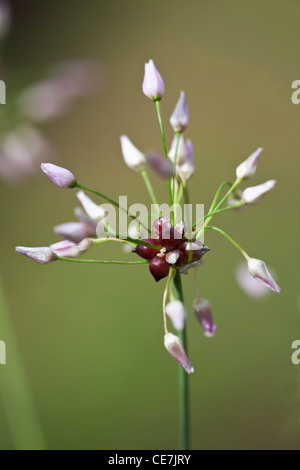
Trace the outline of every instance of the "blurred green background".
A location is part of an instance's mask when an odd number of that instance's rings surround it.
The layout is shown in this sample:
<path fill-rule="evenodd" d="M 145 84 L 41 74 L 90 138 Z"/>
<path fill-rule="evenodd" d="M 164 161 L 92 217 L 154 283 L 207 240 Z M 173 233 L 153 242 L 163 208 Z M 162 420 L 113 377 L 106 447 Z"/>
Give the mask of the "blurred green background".
<path fill-rule="evenodd" d="M 299 78 L 300 1 L 254 0 L 250 2 L 234 0 L 144 1 L 130 0 L 14 1 L 14 21 L 4 57 L 7 69 L 21 71 L 63 60 L 86 57 L 99 60 L 105 68 L 106 82 L 97 95 L 80 102 L 70 115 L 40 127 L 57 149 L 61 164 L 72 170 L 82 182 L 116 198 L 127 194 L 130 202 L 150 202 L 139 175 L 126 168 L 120 153 L 119 136 L 126 133 L 143 150 L 162 149 L 154 106 L 141 93 L 144 62 L 153 58 L 165 81 L 166 89 L 162 107 L 169 143 L 172 135 L 168 120 L 182 88 L 186 91 L 192 118 L 187 134 L 195 144 L 197 171 L 190 184 L 192 200 L 207 206 L 220 182 L 233 179 L 235 167 L 260 145 L 264 148 L 257 173 L 250 184 L 257 184 L 271 178 L 278 180 L 276 188 L 258 205 L 240 212 L 223 214 L 216 223 L 233 235 L 252 256 L 263 259 L 275 270 L 282 293 L 259 301 L 248 298 L 235 283 L 234 269 L 240 258 L 239 253 L 217 234 L 208 232 L 205 240 L 211 251 L 199 273 L 201 294 L 211 300 L 218 329 L 215 339 L 206 339 L 192 314 L 192 302 L 194 297 L 193 276 L 184 277 L 184 289 L 188 312 L 189 354 L 196 371 L 190 378 L 191 387 L 192 449 L 260 449 L 299 448 L 300 429 L 300 368 L 291 362 L 291 342 L 299 337 L 299 140 L 300 107 L 291 103 L 291 83 Z M 154 284 L 145 266 L 133 267 L 65 265 L 57 262 L 43 268 L 14 253 L 15 245 L 36 246 L 47 245 L 57 240 L 52 230 L 53 225 L 74 219 L 73 210 L 77 203 L 75 192 L 58 190 L 41 174 L 26 185 L 12 188 L 0 182 L 1 245 L 1 276 L 7 304 L 41 428 L 49 449 L 175 449 L 177 444 L 177 363 L 164 351 L 161 307 L 164 284 Z M 16 366 L 7 331 L 0 324 L 0 339 L 7 342 L 7 366 L 0 366 L 0 388 Z M 4 408 L 0 402 L 0 449 L 10 449 L 15 445 Z M 108 258 L 122 256 L 121 248 L 107 245 L 99 248 L 95 256 Z M 165 183 L 153 176 L 159 199 L 167 200 Z M 19 414 L 14 419 L 26 433 L 26 417 Z"/>

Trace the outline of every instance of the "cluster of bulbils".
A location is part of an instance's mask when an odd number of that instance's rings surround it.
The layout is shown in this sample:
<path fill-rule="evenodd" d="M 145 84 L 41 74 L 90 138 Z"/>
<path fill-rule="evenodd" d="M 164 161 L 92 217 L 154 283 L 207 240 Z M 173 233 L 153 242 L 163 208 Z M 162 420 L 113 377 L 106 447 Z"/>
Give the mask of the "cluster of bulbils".
<path fill-rule="evenodd" d="M 190 236 L 184 223 L 173 224 L 168 218 L 158 217 L 153 224 L 150 237 L 141 240 L 138 235 L 122 241 L 134 247 L 133 252 L 146 261 L 125 262 L 111 261 L 118 264 L 143 264 L 148 261 L 151 274 L 157 282 L 168 276 L 163 303 L 164 327 L 165 332 L 164 343 L 167 350 L 181 365 L 188 374 L 194 371 L 180 338 L 168 331 L 166 317 L 169 317 L 175 329 L 180 332 L 185 328 L 186 318 L 186 311 L 182 301 L 175 299 L 175 283 L 171 285 L 178 273 L 186 273 L 191 268 L 198 268 L 203 263 L 202 256 L 210 250 L 199 241 L 206 228 L 213 229 L 225 236 L 241 253 L 246 260 L 249 272 L 254 279 L 267 288 L 278 293 L 280 289 L 263 261 L 249 256 L 231 237 L 222 230 L 208 225 L 213 216 L 225 210 L 256 204 L 263 196 L 275 186 L 275 181 L 271 180 L 257 186 L 247 188 L 241 192 L 236 189 L 240 183 L 250 178 L 255 174 L 262 148 L 259 148 L 236 168 L 236 180 L 223 198 L 219 201 L 222 190 L 228 183 L 224 182 L 218 190 L 209 212 L 205 217 L 204 225 L 198 230 L 199 221 L 194 224 Z M 168 178 L 168 182 L 171 206 L 179 200 L 178 188 L 186 189 L 187 180 L 191 177 L 194 171 L 194 156 L 192 142 L 184 140 L 182 133 L 189 124 L 190 116 L 184 92 L 182 92 L 170 120 L 175 136 L 169 153 L 167 153 L 159 103 L 164 93 L 164 83 L 152 60 L 145 64 L 145 72 L 143 84 L 143 91 L 146 96 L 156 103 L 164 150 L 164 158 L 146 155 L 139 151 L 126 136 L 121 136 L 121 146 L 124 160 L 128 167 L 142 174 L 153 203 L 157 204 L 154 192 L 145 168 L 148 160 L 161 177 Z M 34 248 L 17 247 L 16 251 L 41 264 L 46 264 L 56 260 L 68 261 L 77 257 L 101 240 L 97 239 L 96 228 L 104 215 L 103 208 L 94 203 L 82 190 L 89 191 L 125 210 L 105 195 L 79 184 L 74 176 L 69 170 L 48 163 L 42 165 L 42 169 L 52 182 L 61 188 L 79 188 L 78 198 L 85 210 L 77 209 L 75 213 L 79 221 L 63 224 L 55 228 L 55 232 L 66 239 L 49 247 Z M 210 302 L 202 298 L 197 291 L 197 296 L 194 302 L 194 312 L 207 337 L 213 336 L 216 330 Z M 110 261 L 91 260 L 73 260 L 80 262 L 110 263 Z M 110 240 L 120 241 L 116 233 Z M 133 216 L 127 211 L 128 216 Z"/>
<path fill-rule="evenodd" d="M 152 238 L 143 239 L 144 242 L 157 246 L 157 250 L 148 246 L 138 245 L 133 251 L 143 258 L 150 261 L 149 268 L 152 275 L 157 282 L 169 275 L 170 267 L 175 267 L 181 272 L 186 273 L 192 267 L 197 267 L 201 265 L 203 255 L 209 251 L 209 248 L 204 245 L 194 237 L 191 241 L 185 237 L 186 229 L 185 224 L 182 222 L 173 227 L 171 221 L 163 217 L 159 217 L 154 223 L 152 229 Z"/>

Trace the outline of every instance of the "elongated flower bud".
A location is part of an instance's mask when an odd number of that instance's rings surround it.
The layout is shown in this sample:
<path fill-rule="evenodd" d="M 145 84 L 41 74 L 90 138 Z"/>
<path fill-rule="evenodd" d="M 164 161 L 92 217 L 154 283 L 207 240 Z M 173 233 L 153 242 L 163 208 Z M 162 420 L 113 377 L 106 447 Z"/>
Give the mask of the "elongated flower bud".
<path fill-rule="evenodd" d="M 247 188 L 243 191 L 242 195 L 242 199 L 245 203 L 246 204 L 252 205 L 256 203 L 269 191 L 275 187 L 276 181 L 274 180 L 270 180 L 266 182 L 257 186 Z"/>
<path fill-rule="evenodd" d="M 259 148 L 253 153 L 243 162 L 236 168 L 236 177 L 238 178 L 247 179 L 251 177 L 255 174 L 258 163 L 259 157 L 263 149 Z"/>
<path fill-rule="evenodd" d="M 266 296 L 270 294 L 270 290 L 265 285 L 261 283 L 256 281 L 250 274 L 246 263 L 243 261 L 238 264 L 235 270 L 235 276 L 238 284 L 245 293 L 249 296 L 253 298 L 261 298 Z"/>
<path fill-rule="evenodd" d="M 57 243 L 50 246 L 51 249 L 56 256 L 65 257 L 77 257 L 79 256 L 86 251 L 93 245 L 93 241 L 90 239 L 84 239 L 78 244 L 76 244 L 69 240 L 65 240 Z"/>
<path fill-rule="evenodd" d="M 176 361 L 179 362 L 186 372 L 189 374 L 194 372 L 194 369 L 185 351 L 184 350 L 182 343 L 179 337 L 171 333 L 167 333 L 164 337 L 164 343 L 165 347 L 167 350 Z"/>
<path fill-rule="evenodd" d="M 273 278 L 268 269 L 266 265 L 262 260 L 251 258 L 250 257 L 247 261 L 250 274 L 258 281 L 273 291 L 277 293 L 279 293 L 281 289 L 280 288 Z"/>
<path fill-rule="evenodd" d="M 204 335 L 208 337 L 213 337 L 216 331 L 216 326 L 214 322 L 212 312 L 211 305 L 209 301 L 200 297 L 197 297 L 194 302 L 194 310 L 196 317 L 200 323 L 204 331 Z"/>
<path fill-rule="evenodd" d="M 82 190 L 77 193 L 77 197 L 81 203 L 87 214 L 90 218 L 94 220 L 98 220 L 103 217 L 105 216 L 105 212 L 101 205 L 98 205 L 91 200 Z"/>
<path fill-rule="evenodd" d="M 124 135 L 120 137 L 121 145 L 122 152 L 124 160 L 127 166 L 135 171 L 139 171 L 143 169 L 145 167 L 146 161 L 145 155 L 133 145 L 133 144 L 127 136 Z"/>
<path fill-rule="evenodd" d="M 187 140 L 185 145 L 186 151 L 186 158 L 185 162 L 181 165 L 177 165 L 177 171 L 180 177 L 183 181 L 185 181 L 189 180 L 194 173 L 195 172 L 194 159 L 194 147 L 191 140 Z"/>
<path fill-rule="evenodd" d="M 59 187 L 65 189 L 72 188 L 76 186 L 76 180 L 74 176 L 70 171 L 66 169 L 50 163 L 43 163 L 41 166 L 42 171 L 46 174 L 53 183 Z"/>
<path fill-rule="evenodd" d="M 32 260 L 40 264 L 48 264 L 52 261 L 54 261 L 56 257 L 55 255 L 49 247 L 32 247 L 34 248 L 26 247 L 19 246 L 15 248 L 15 251 L 26 256 Z"/>
<path fill-rule="evenodd" d="M 181 90 L 179 99 L 172 114 L 170 119 L 170 123 L 175 133 L 176 132 L 183 132 L 188 126 L 190 122 L 190 115 L 184 91 L 182 91 Z"/>
<path fill-rule="evenodd" d="M 186 319 L 187 314 L 183 303 L 182 302 L 178 300 L 174 300 L 166 305 L 166 313 L 169 317 L 170 318 L 175 329 L 180 331 L 181 330 L 185 327 Z"/>
<path fill-rule="evenodd" d="M 153 60 L 151 60 L 145 64 L 145 70 L 142 88 L 145 96 L 154 101 L 159 101 L 164 94 L 165 88 L 163 80 L 160 74 L 154 64 Z"/>
<path fill-rule="evenodd" d="M 61 224 L 54 227 L 54 233 L 55 233 L 65 239 L 70 240 L 76 243 L 77 243 L 83 240 L 88 235 L 87 230 L 86 224 L 79 222 L 66 222 L 68 223 Z"/>
<path fill-rule="evenodd" d="M 187 154 L 186 149 L 186 147 L 183 135 L 181 134 L 179 138 L 178 146 L 178 150 L 177 147 L 177 136 L 175 135 L 172 142 L 171 147 L 168 154 L 169 159 L 174 163 L 175 159 L 176 151 L 177 148 L 177 154 L 176 165 L 181 165 L 185 163 L 186 161 Z"/>

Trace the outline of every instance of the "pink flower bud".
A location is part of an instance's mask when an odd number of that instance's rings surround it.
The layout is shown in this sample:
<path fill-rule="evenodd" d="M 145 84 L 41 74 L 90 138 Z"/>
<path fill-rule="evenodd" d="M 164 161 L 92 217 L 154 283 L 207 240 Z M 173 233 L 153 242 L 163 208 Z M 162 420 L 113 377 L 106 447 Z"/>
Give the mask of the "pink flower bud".
<path fill-rule="evenodd" d="M 54 232 L 58 235 L 65 239 L 70 240 L 76 243 L 80 242 L 81 241 L 89 235 L 89 233 L 87 233 L 87 228 L 85 224 L 80 222 L 68 222 L 54 227 Z"/>
<path fill-rule="evenodd" d="M 53 252 L 56 256 L 63 257 L 77 257 L 87 250 L 93 245 L 93 241 L 90 239 L 84 239 L 83 241 L 78 244 L 76 244 L 69 240 L 65 240 L 52 245 L 50 247 Z"/>
<path fill-rule="evenodd" d="M 235 276 L 238 284 L 245 293 L 249 296 L 253 298 L 261 298 L 269 294 L 270 294 L 270 290 L 262 283 L 256 281 L 250 274 L 246 262 L 242 262 L 238 264 L 235 270 Z"/>
<path fill-rule="evenodd" d="M 166 313 L 169 317 L 171 320 L 173 325 L 176 330 L 180 330 L 184 329 L 186 321 L 186 311 L 184 305 L 181 301 L 177 300 L 174 300 L 166 305 Z"/>
<path fill-rule="evenodd" d="M 171 333 L 167 333 L 164 337 L 164 343 L 165 347 L 167 350 L 176 361 L 179 362 L 186 372 L 189 374 L 194 372 L 194 368 L 193 368 L 189 359 L 185 351 L 184 350 L 182 343 L 179 337 Z"/>
<path fill-rule="evenodd" d="M 190 115 L 184 91 L 182 91 L 181 90 L 179 99 L 172 114 L 170 119 L 170 123 L 175 133 L 176 132 L 182 132 L 188 127 L 190 120 Z"/>
<path fill-rule="evenodd" d="M 186 151 L 186 160 L 182 165 L 178 165 L 177 167 L 177 171 L 180 177 L 183 181 L 185 181 L 189 180 L 194 173 L 195 172 L 194 159 L 194 148 L 191 140 L 187 140 L 185 145 Z"/>
<path fill-rule="evenodd" d="M 88 216 L 93 220 L 98 220 L 101 218 L 105 216 L 105 212 L 101 205 L 98 205 L 91 200 L 83 191 L 78 191 L 77 196 L 78 200 L 80 201 Z"/>
<path fill-rule="evenodd" d="M 269 180 L 269 181 L 254 187 L 250 187 L 245 189 L 242 194 L 242 199 L 245 203 L 246 204 L 252 205 L 256 203 L 269 191 L 275 187 L 276 181 L 274 180 Z"/>
<path fill-rule="evenodd" d="M 247 261 L 250 274 L 258 281 L 273 291 L 277 293 L 279 293 L 281 289 L 280 288 L 277 284 L 268 270 L 268 269 L 266 265 L 262 260 L 251 258 L 250 257 Z"/>
<path fill-rule="evenodd" d="M 216 331 L 216 326 L 213 320 L 211 305 L 209 301 L 200 297 L 197 297 L 194 302 L 194 312 L 204 331 L 204 335 L 208 337 L 213 337 Z"/>
<path fill-rule="evenodd" d="M 63 189 L 72 188 L 76 186 L 76 180 L 74 176 L 70 171 L 66 169 L 50 163 L 44 163 L 40 166 L 42 170 L 54 184 Z"/>
<path fill-rule="evenodd" d="M 186 161 L 187 153 L 186 146 L 183 135 L 181 134 L 179 138 L 178 149 L 177 148 L 177 140 L 177 136 L 175 135 L 172 142 L 171 147 L 168 154 L 169 159 L 174 163 L 175 160 L 176 150 L 177 149 L 177 154 L 176 164 L 179 165 L 183 165 Z"/>
<path fill-rule="evenodd" d="M 145 70 L 142 88 L 145 96 L 154 101 L 159 101 L 162 97 L 164 93 L 165 89 L 164 83 L 162 78 L 155 66 L 153 60 L 151 60 L 145 64 Z"/>
<path fill-rule="evenodd" d="M 34 247 L 34 248 L 18 246 L 15 249 L 16 252 L 23 254 L 34 261 L 40 264 L 47 264 L 54 260 L 55 260 L 56 256 L 55 255 L 49 247 Z"/>
<path fill-rule="evenodd" d="M 127 166 L 135 171 L 139 171 L 145 168 L 146 160 L 145 156 L 141 151 L 136 148 L 127 136 L 124 135 L 120 137 L 122 151 L 124 160 Z"/>
<path fill-rule="evenodd" d="M 258 163 L 259 157 L 263 149 L 259 148 L 253 153 L 243 162 L 236 168 L 236 177 L 239 178 L 243 179 L 247 179 L 251 177 L 255 174 Z"/>

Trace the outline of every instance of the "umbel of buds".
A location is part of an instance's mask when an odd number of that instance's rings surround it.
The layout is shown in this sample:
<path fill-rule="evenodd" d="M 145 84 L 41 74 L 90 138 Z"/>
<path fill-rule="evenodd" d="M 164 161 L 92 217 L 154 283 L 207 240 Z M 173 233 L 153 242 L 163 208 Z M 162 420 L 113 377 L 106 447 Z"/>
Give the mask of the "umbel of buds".
<path fill-rule="evenodd" d="M 171 266 L 180 269 L 184 268 L 185 273 L 189 267 L 193 267 L 195 263 L 199 263 L 202 259 L 203 255 L 209 251 L 209 248 L 205 246 L 199 241 L 188 241 L 185 237 L 185 230 L 183 222 L 173 227 L 171 221 L 163 217 L 159 217 L 154 223 L 152 229 L 152 238 L 142 240 L 152 245 L 157 246 L 157 249 L 141 245 L 138 245 L 133 251 L 144 259 L 150 260 L 149 269 L 156 282 L 168 276 Z"/>

